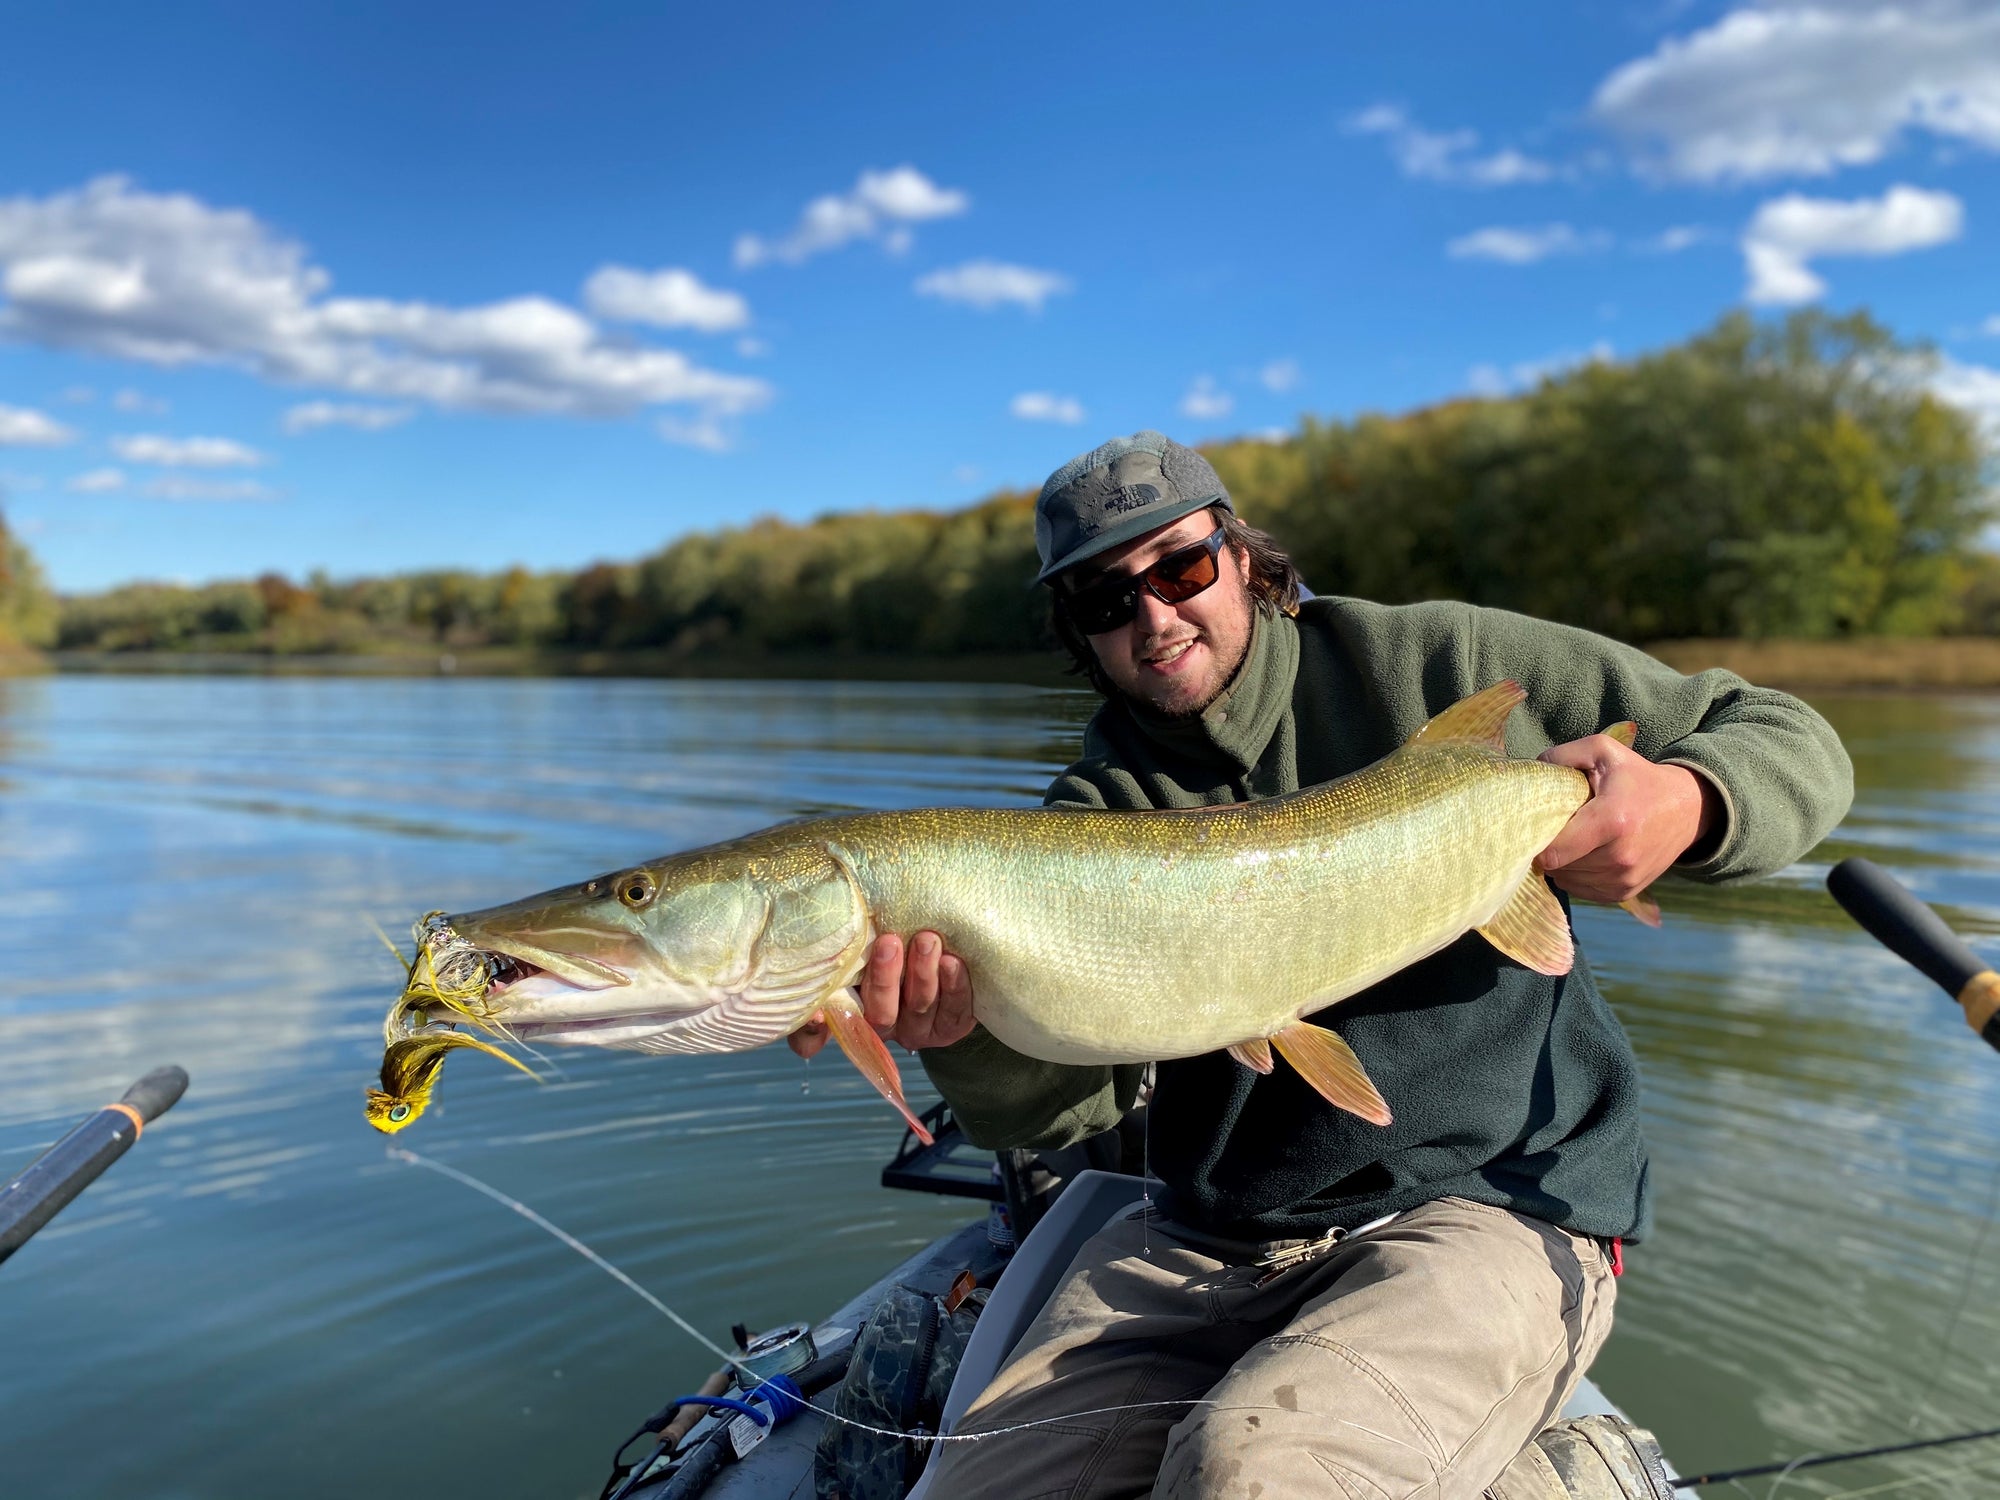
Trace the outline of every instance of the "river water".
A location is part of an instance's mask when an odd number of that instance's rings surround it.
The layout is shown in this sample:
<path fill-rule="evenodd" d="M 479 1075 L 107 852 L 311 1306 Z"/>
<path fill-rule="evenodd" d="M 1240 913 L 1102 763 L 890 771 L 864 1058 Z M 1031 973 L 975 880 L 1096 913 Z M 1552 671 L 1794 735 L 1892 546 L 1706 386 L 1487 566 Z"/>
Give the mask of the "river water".
<path fill-rule="evenodd" d="M 360 1493 L 594 1496 L 615 1442 L 715 1361 L 601 1272 L 484 1197 L 388 1158 L 359 1109 L 399 974 L 369 924 L 400 936 L 423 909 L 472 907 L 802 813 L 899 805 L 1027 802 L 1068 756 L 1091 700 L 1065 690 L 896 684 L 61 677 L 0 683 L 0 1178 L 154 1064 L 182 1063 L 194 1087 L 137 1149 L 0 1271 L 0 1492 L 10 1497 L 347 1497 Z M 1966 1031 L 1955 1007 L 1846 924 L 1818 886 L 1828 860 L 1865 851 L 1939 903 L 1988 955 L 2000 953 L 2000 699 L 1825 698 L 1856 760 L 1861 794 L 1849 821 L 1808 864 L 1736 892 L 1665 887 L 1663 931 L 1584 909 L 1579 929 L 1643 1060 L 1660 1209 L 1656 1237 L 1634 1251 L 1598 1379 L 1691 1470 L 1999 1424 L 1990 1352 L 2000 1345 L 2000 1232 L 1980 1238 L 2000 1177 L 2000 1061 Z M 562 1053 L 559 1079 L 540 1086 L 472 1054 L 456 1058 L 411 1145 L 521 1196 L 716 1334 L 821 1314 L 968 1211 L 876 1185 L 898 1122 L 837 1056 L 807 1067 L 777 1048 L 710 1059 Z M 1795 1479 L 1781 1494 L 2000 1492 L 2000 1444 L 1973 1445 Z"/>

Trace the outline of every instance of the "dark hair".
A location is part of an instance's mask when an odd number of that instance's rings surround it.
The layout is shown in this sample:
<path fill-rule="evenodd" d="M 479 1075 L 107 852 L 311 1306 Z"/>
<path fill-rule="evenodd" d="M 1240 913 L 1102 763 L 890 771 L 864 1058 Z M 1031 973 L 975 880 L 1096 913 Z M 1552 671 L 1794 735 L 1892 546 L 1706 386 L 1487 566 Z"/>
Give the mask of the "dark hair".
<path fill-rule="evenodd" d="M 1245 558 L 1249 564 L 1248 590 L 1258 610 L 1268 615 L 1296 616 L 1300 601 L 1301 575 L 1290 557 L 1270 534 L 1247 524 L 1226 507 L 1212 505 L 1208 511 L 1223 531 L 1225 547 Z M 1101 695 L 1112 696 L 1118 691 L 1103 671 L 1087 636 L 1072 622 L 1061 601 L 1069 588 L 1068 570 L 1051 580 L 1051 625 L 1057 641 L 1070 658 L 1069 673 L 1084 676 Z"/>

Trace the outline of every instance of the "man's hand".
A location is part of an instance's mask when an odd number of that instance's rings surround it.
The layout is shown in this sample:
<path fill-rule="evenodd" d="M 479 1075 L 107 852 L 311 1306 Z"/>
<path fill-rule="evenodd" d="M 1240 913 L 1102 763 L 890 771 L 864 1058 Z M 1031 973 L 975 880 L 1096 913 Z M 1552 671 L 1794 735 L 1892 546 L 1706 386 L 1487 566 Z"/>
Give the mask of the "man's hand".
<path fill-rule="evenodd" d="M 1593 794 L 1540 856 L 1539 864 L 1561 888 L 1584 900 L 1616 904 L 1641 893 L 1693 846 L 1708 836 L 1721 812 L 1719 794 L 1707 780 L 1684 767 L 1654 764 L 1605 733 L 1555 746 L 1542 754 L 1542 760 L 1585 772 Z"/>
<path fill-rule="evenodd" d="M 937 932 L 920 930 L 906 945 L 898 934 L 882 934 L 874 941 L 858 984 L 864 1014 L 878 1033 L 912 1050 L 950 1045 L 971 1032 L 974 1022 L 971 987 L 964 962 L 946 951 Z M 799 1056 L 809 1059 L 823 1047 L 830 1033 L 824 1021 L 817 1017 L 788 1036 L 788 1043 Z"/>

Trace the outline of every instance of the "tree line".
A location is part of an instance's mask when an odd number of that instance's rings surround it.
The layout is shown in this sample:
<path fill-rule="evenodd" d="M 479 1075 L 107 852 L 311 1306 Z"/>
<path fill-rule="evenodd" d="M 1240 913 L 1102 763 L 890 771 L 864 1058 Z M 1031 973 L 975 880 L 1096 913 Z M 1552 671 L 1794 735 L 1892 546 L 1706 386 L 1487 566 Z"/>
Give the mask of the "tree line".
<path fill-rule="evenodd" d="M 1804 313 L 1770 324 L 1734 314 L 1688 342 L 1630 360 L 1581 365 L 1514 396 L 1456 400 L 1402 415 L 1306 422 L 1283 442 L 1234 441 L 1207 450 L 1245 517 L 1291 549 L 1313 589 L 1392 602 L 1445 597 L 1515 609 L 1637 641 L 1695 637 L 1831 637 L 2000 631 L 2000 563 L 1978 545 L 1995 512 L 1993 457 L 1972 420 L 1925 389 L 1926 351 L 1899 341 L 1867 317 Z M 802 523 L 771 520 L 685 536 L 637 562 L 596 564 L 573 573 L 433 571 L 353 580 L 264 578 L 194 587 L 141 584 L 61 600 L 58 643 L 71 649 L 331 652 L 500 646 L 714 658 L 802 652 L 933 654 L 1034 651 L 1048 643 L 1045 597 L 1025 585 L 1034 572 L 1031 493 L 1002 493 L 961 510 L 846 513 Z M 17 574 L 33 565 L 12 543 L 6 555 Z"/>

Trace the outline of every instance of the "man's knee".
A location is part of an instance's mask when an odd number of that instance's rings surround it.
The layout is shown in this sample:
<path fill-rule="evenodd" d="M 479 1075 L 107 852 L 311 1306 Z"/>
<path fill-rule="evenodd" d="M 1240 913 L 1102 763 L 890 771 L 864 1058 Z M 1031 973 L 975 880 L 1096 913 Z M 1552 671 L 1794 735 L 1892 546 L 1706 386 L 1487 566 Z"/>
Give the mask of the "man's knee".
<path fill-rule="evenodd" d="M 1171 1429 L 1153 1492 L 1154 1500 L 1219 1500 L 1246 1495 L 1249 1441 L 1255 1434 L 1260 1420 L 1255 1413 L 1212 1414 L 1199 1411 Z"/>

